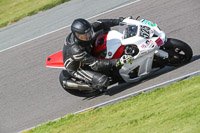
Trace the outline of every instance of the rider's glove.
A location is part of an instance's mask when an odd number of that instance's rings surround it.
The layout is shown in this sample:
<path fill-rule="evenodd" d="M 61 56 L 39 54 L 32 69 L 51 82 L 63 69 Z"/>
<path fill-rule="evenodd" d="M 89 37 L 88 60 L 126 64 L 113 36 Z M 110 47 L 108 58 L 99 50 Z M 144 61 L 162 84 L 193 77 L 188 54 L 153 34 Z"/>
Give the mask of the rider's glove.
<path fill-rule="evenodd" d="M 118 67 L 124 65 L 124 63 L 123 63 L 119 60 L 117 61 L 115 66 Z"/>
<path fill-rule="evenodd" d="M 126 18 L 123 17 L 119 17 L 119 21 L 121 22 Z"/>
<path fill-rule="evenodd" d="M 112 67 L 113 68 L 115 68 L 119 66 L 118 63 L 119 65 L 120 60 L 118 59 L 113 59 L 109 60 Z"/>
<path fill-rule="evenodd" d="M 131 55 L 123 55 L 116 63 L 116 67 L 118 67 L 128 63 L 132 63 L 133 61 L 133 59 Z"/>
<path fill-rule="evenodd" d="M 112 68 L 116 68 L 125 64 L 119 59 L 112 59 L 111 61 L 110 59 L 110 63 L 112 67 Z"/>
<path fill-rule="evenodd" d="M 125 55 L 119 59 L 115 59 L 109 60 L 112 67 L 112 68 L 116 68 L 122 66 L 127 63 L 132 63 L 133 61 L 133 59 L 129 57 L 133 57 L 129 55 Z"/>

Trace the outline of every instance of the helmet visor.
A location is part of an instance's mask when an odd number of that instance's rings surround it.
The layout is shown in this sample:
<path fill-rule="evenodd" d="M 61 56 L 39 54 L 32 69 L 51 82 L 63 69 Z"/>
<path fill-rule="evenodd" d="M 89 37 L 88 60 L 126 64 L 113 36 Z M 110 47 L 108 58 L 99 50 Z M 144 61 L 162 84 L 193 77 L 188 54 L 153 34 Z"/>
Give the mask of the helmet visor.
<path fill-rule="evenodd" d="M 77 38 L 83 41 L 88 41 L 92 39 L 94 31 L 93 33 L 93 30 L 91 30 L 88 32 L 83 34 L 75 33 Z"/>

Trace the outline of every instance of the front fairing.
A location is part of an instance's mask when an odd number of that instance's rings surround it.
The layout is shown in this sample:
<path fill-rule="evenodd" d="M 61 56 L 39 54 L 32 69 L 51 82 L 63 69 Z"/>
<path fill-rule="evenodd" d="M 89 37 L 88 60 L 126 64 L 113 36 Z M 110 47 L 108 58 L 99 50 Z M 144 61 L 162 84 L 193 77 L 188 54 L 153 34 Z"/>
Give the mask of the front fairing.
<path fill-rule="evenodd" d="M 108 32 L 106 46 L 107 44 L 107 50 L 106 59 L 111 59 L 115 54 L 118 50 L 122 44 L 122 34 L 120 32 L 113 30 L 112 30 Z"/>

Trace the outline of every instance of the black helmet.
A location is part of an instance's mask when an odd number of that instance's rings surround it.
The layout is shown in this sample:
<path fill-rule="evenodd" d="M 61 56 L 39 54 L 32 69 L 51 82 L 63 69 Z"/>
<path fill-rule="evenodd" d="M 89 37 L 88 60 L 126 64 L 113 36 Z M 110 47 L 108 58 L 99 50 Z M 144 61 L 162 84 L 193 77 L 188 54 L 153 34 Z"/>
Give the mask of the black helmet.
<path fill-rule="evenodd" d="M 83 41 L 90 41 L 92 38 L 94 33 L 93 29 L 91 25 L 87 20 L 81 18 L 74 20 L 74 21 L 71 26 L 71 30 L 77 39 Z"/>

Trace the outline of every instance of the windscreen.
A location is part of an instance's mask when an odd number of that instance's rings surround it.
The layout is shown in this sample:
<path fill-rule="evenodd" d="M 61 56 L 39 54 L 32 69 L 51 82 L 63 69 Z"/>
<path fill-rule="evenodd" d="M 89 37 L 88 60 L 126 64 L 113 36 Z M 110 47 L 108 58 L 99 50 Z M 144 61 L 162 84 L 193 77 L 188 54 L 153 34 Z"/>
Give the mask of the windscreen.
<path fill-rule="evenodd" d="M 121 22 L 120 25 L 120 29 L 119 30 L 123 35 L 123 39 L 126 39 L 137 35 L 138 27 L 139 26 L 133 25 L 128 25 L 127 23 Z"/>

